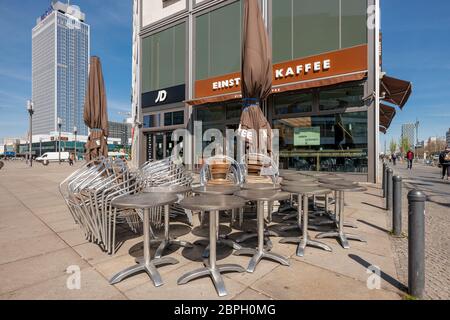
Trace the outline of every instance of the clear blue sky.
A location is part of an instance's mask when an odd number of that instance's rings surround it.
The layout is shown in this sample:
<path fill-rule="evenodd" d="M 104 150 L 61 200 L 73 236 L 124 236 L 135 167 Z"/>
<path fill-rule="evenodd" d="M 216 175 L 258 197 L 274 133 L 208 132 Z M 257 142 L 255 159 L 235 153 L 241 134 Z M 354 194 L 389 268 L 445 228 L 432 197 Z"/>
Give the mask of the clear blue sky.
<path fill-rule="evenodd" d="M 397 141 L 400 134 L 402 123 L 415 122 L 416 118 L 421 122 L 420 139 L 425 139 L 431 136 L 444 136 L 450 125 L 450 0 L 381 0 L 382 10 L 383 54 L 384 69 L 389 75 L 414 82 L 413 94 L 403 111 L 399 111 L 387 135 L 381 135 L 381 143 L 382 151 L 385 138 L 389 142 L 393 136 Z M 50 4 L 50 0 L 0 0 L 0 116 L 0 140 L 7 136 L 23 136 L 27 130 L 27 115 L 24 104 L 31 94 L 31 30 L 35 24 L 36 18 L 43 13 Z M 121 120 L 122 116 L 118 115 L 118 111 L 130 111 L 131 59 L 131 12 L 132 0 L 72 0 L 87 14 L 87 21 L 91 26 L 91 54 L 100 56 L 103 64 L 111 120 Z"/>

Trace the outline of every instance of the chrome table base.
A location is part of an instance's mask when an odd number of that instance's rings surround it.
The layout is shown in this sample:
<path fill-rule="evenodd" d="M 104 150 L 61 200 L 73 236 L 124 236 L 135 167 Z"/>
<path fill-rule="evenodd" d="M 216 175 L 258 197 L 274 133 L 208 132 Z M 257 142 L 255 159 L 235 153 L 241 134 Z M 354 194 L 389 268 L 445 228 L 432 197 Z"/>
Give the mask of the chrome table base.
<path fill-rule="evenodd" d="M 245 269 L 241 266 L 233 264 L 219 265 L 216 264 L 216 256 L 217 232 L 216 227 L 217 225 L 218 211 L 210 211 L 209 231 L 210 245 L 209 259 L 209 263 L 205 263 L 205 267 L 187 273 L 178 279 L 178 284 L 181 285 L 187 284 L 189 282 L 205 276 L 210 276 L 213 283 L 219 296 L 222 297 L 227 295 L 227 293 L 223 279 L 221 273 L 228 272 L 245 272 Z"/>
<path fill-rule="evenodd" d="M 296 255 L 303 258 L 306 247 L 309 246 L 325 250 L 330 252 L 333 250 L 329 246 L 323 243 L 316 241 L 310 240 L 308 232 L 308 215 L 309 205 L 308 196 L 304 194 L 303 199 L 303 221 L 302 226 L 303 236 L 299 238 L 300 237 L 294 237 L 284 238 L 280 240 L 280 243 L 298 243 L 297 251 Z M 298 194 L 298 201 L 299 204 L 298 209 L 298 218 L 300 221 L 301 211 L 302 195 Z"/>
<path fill-rule="evenodd" d="M 173 264 L 177 264 L 180 262 L 174 258 L 168 257 L 158 258 L 151 260 L 150 229 L 150 209 L 144 209 L 143 213 L 144 219 L 143 223 L 144 243 L 143 241 L 144 249 L 144 257 L 137 259 L 138 265 L 130 267 L 120 272 L 113 276 L 110 280 L 110 284 L 116 284 L 120 282 L 126 278 L 140 272 L 145 271 L 153 282 L 156 287 L 162 286 L 163 282 L 159 273 L 157 267 L 165 265 Z M 169 213 L 168 206 L 165 206 L 165 214 L 168 215 Z"/>
<path fill-rule="evenodd" d="M 358 235 L 348 234 L 344 232 L 344 226 L 351 225 L 344 222 L 344 191 L 339 191 L 336 203 L 335 218 L 338 217 L 338 221 L 333 221 L 336 225 L 337 230 L 336 231 L 321 233 L 316 236 L 316 239 L 335 238 L 339 239 L 341 244 L 344 249 L 349 249 L 350 247 L 348 240 L 354 240 L 362 242 L 366 242 L 367 241 Z M 356 225 L 351 224 L 355 229 Z"/>
<path fill-rule="evenodd" d="M 169 210 L 168 205 L 166 209 L 165 207 L 165 211 L 164 220 L 165 218 L 164 227 L 165 227 L 164 234 L 164 238 L 155 253 L 155 258 L 158 259 L 162 257 L 164 252 L 169 246 L 174 245 L 181 247 L 190 248 L 194 246 L 190 243 L 185 241 L 181 241 L 174 239 L 171 238 L 169 232 L 170 221 L 169 220 Z"/>
<path fill-rule="evenodd" d="M 252 259 L 251 259 L 246 272 L 252 273 L 254 272 L 258 263 L 263 259 L 268 259 L 279 263 L 288 267 L 290 264 L 288 259 L 277 254 L 269 252 L 264 249 L 265 227 L 263 201 L 257 201 L 257 209 L 258 231 L 258 248 L 256 249 L 247 248 L 236 251 L 234 255 L 253 255 Z"/>

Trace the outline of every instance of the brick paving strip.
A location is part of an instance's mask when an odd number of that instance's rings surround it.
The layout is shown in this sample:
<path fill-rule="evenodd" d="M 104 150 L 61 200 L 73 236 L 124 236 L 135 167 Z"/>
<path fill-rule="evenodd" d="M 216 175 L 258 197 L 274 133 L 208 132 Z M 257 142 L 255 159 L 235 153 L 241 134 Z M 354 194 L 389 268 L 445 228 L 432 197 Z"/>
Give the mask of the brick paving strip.
<path fill-rule="evenodd" d="M 156 289 L 145 274 L 136 275 L 112 287 L 107 281 L 113 274 L 134 263 L 134 259 L 142 254 L 142 237 L 129 232 L 123 227 L 117 236 L 123 243 L 115 256 L 109 256 L 102 252 L 97 245 L 87 242 L 82 235 L 81 231 L 73 221 L 58 191 L 58 184 L 75 169 L 65 164 L 51 164 L 48 168 L 38 164 L 30 170 L 24 162 L 7 163 L 0 173 L 0 299 L 193 299 L 218 299 L 210 279 L 206 278 L 179 287 L 175 281 L 184 273 L 198 268 L 201 263 L 197 258 L 203 247 L 197 246 L 193 249 L 178 250 L 170 254 L 181 262 L 177 265 L 162 267 L 160 271 L 165 285 Z M 333 253 L 308 248 L 304 258 L 295 257 L 295 246 L 278 244 L 279 238 L 274 238 L 274 251 L 291 258 L 291 267 L 286 267 L 267 261 L 260 263 L 254 274 L 228 274 L 224 280 L 229 293 L 226 299 L 401 299 L 404 294 L 402 283 L 398 279 L 391 242 L 387 232 L 387 214 L 381 208 L 383 203 L 379 195 L 380 189 L 369 185 L 369 192 L 358 194 L 349 194 L 346 198 L 346 211 L 348 220 L 356 222 L 359 228 L 349 231 L 364 236 L 369 243 L 351 242 L 351 250 L 343 250 L 334 238 L 322 240 L 333 248 Z M 69 276 L 66 271 L 69 266 L 78 266 L 81 270 L 81 290 L 69 290 L 66 283 Z M 218 257 L 225 263 L 237 263 L 247 267 L 249 258 L 233 256 L 228 248 L 219 247 Z M 371 266 L 378 266 L 381 270 L 381 289 L 368 290 L 367 281 L 371 275 L 366 269 Z M 179 233 L 182 238 L 195 243 L 199 238 L 185 224 L 177 223 L 172 228 L 174 233 Z"/>

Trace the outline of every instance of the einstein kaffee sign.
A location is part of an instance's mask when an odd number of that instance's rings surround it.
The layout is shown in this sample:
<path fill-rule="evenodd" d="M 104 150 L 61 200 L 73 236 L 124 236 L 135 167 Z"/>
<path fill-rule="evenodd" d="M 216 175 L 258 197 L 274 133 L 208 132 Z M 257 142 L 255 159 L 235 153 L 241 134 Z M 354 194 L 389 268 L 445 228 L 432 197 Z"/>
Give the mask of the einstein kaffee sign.
<path fill-rule="evenodd" d="M 364 45 L 351 48 L 286 62 L 273 65 L 273 92 L 277 92 L 304 88 L 331 84 L 345 81 L 356 80 L 355 77 L 363 77 L 367 71 L 368 66 L 367 57 L 367 45 Z M 241 78 L 240 73 L 234 73 L 213 78 L 197 81 L 195 85 L 195 98 L 199 99 L 218 96 L 229 95 L 234 95 L 237 99 L 241 90 Z"/>

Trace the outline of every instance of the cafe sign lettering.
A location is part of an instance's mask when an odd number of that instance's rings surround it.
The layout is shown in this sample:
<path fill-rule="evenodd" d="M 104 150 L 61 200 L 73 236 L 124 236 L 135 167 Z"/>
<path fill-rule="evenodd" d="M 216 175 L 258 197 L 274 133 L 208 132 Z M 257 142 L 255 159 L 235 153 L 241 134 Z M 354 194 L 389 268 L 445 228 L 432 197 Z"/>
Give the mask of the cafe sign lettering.
<path fill-rule="evenodd" d="M 331 52 L 319 55 L 276 64 L 273 65 L 273 86 L 277 87 L 285 84 L 289 84 L 336 76 L 356 72 L 367 71 L 368 67 L 367 57 L 368 53 L 368 49 L 367 44 L 346 49 Z M 200 98 L 209 97 L 226 94 L 237 93 L 240 91 L 241 83 L 241 74 L 237 72 L 232 74 L 196 81 L 195 88 L 195 97 Z"/>

